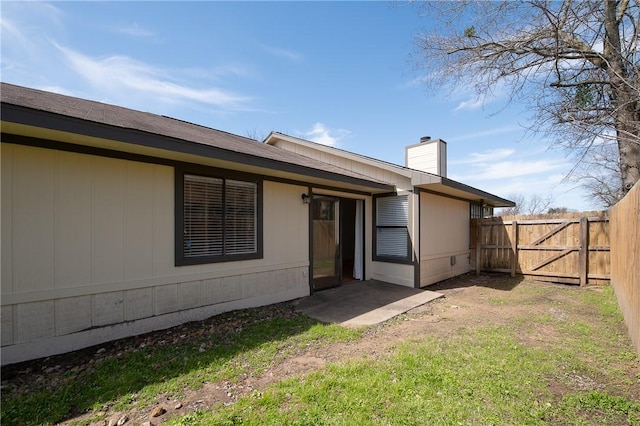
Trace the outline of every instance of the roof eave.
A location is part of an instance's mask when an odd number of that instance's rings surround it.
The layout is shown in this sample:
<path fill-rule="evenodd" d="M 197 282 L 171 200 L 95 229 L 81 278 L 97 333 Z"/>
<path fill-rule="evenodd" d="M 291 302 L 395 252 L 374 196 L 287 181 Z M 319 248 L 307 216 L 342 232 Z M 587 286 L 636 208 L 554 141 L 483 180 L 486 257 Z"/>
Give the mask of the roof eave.
<path fill-rule="evenodd" d="M 115 141 L 127 144 L 217 159 L 232 162 L 240 163 L 271 170 L 291 173 L 302 176 L 323 179 L 334 182 L 347 184 L 365 188 L 372 192 L 384 192 L 393 190 L 394 186 L 387 183 L 382 183 L 300 165 L 252 155 L 164 135 L 126 127 L 121 127 L 81 119 L 56 113 L 3 102 L 1 106 L 2 113 L 3 133 L 8 127 L 3 124 L 9 123 L 86 136 L 101 139 Z"/>
<path fill-rule="evenodd" d="M 325 152 L 361 163 L 391 171 L 405 177 L 411 177 L 411 169 L 392 163 L 342 149 L 303 139 L 278 132 L 272 131 L 262 142 L 266 144 L 275 146 L 277 140 L 282 140 L 309 147 L 320 151 Z"/>
<path fill-rule="evenodd" d="M 511 207 L 516 206 L 514 202 L 495 195 L 445 177 L 440 177 L 440 182 L 416 185 L 417 188 L 433 193 L 452 197 L 494 207 Z"/>

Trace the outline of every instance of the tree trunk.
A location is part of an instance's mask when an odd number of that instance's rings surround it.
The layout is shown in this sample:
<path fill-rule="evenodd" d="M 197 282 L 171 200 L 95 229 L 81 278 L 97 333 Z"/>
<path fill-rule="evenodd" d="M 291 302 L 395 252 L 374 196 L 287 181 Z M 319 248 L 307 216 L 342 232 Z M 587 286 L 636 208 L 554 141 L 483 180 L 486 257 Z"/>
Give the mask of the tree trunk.
<path fill-rule="evenodd" d="M 624 64 L 624 58 L 622 57 L 619 24 L 617 17 L 617 0 L 607 0 L 605 4 L 605 38 L 604 55 L 606 59 L 606 71 L 609 75 L 612 94 L 612 102 L 615 108 L 615 125 L 619 152 L 622 187 L 623 193 L 627 193 L 640 178 L 640 108 L 637 97 L 637 88 L 632 87 L 632 82 L 636 80 L 631 78 Z"/>

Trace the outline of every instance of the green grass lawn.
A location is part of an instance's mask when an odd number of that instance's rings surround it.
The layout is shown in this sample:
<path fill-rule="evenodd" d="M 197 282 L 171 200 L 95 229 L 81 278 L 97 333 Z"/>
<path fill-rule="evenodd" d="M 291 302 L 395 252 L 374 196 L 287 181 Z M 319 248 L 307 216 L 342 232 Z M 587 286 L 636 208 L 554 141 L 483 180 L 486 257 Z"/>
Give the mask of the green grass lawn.
<path fill-rule="evenodd" d="M 637 358 L 627 338 L 613 293 L 608 287 L 604 292 L 586 291 L 575 292 L 576 309 L 589 312 L 590 323 L 569 323 L 563 318 L 546 315 L 522 318 L 508 325 L 461 329 L 452 339 L 437 339 L 426 336 L 419 341 L 400 345 L 395 353 L 380 361 L 354 360 L 329 366 L 305 377 L 285 380 L 264 391 L 242 399 L 232 406 L 194 413 L 171 421 L 171 425 L 445 425 L 640 425 L 640 379 Z M 555 330 L 553 342 L 542 339 L 540 346 L 522 342 L 522 334 L 542 326 Z M 522 303 L 521 298 L 514 300 L 501 300 L 499 304 Z"/>
<path fill-rule="evenodd" d="M 640 425 L 640 399 L 622 389 L 569 392 L 559 399 L 549 388 L 550 379 L 569 382 L 577 376 L 595 373 L 607 383 L 625 382 L 612 367 L 599 370 L 590 361 L 575 355 L 573 348 L 583 347 L 570 336 L 563 338 L 566 348 L 555 347 L 552 351 L 528 347 L 518 342 L 516 330 L 510 327 L 490 327 L 464 332 L 452 339 L 445 341 L 426 338 L 418 344 L 403 344 L 394 355 L 382 361 L 352 361 L 338 365 L 332 365 L 305 378 L 285 380 L 262 393 L 245 398 L 230 407 L 196 413 L 172 420 L 171 425 L 366 425 L 520 425 L 553 424 Z"/>
<path fill-rule="evenodd" d="M 270 386 L 246 394 L 231 405 L 219 405 L 169 419 L 168 425 L 541 425 L 640 425 L 640 363 L 630 343 L 612 291 L 574 290 L 562 294 L 571 301 L 563 304 L 546 297 L 550 291 L 564 292 L 561 287 L 518 285 L 513 290 L 487 302 L 497 309 L 548 303 L 548 307 L 501 324 L 464 326 L 443 337 L 426 335 L 399 343 L 378 359 L 350 356 L 303 376 L 286 377 Z M 234 381 L 246 374 L 256 375 L 292 356 L 308 351 L 310 347 L 327 348 L 356 343 L 366 338 L 367 329 L 353 330 L 334 325 L 324 325 L 299 315 L 290 314 L 248 322 L 239 329 L 231 329 L 177 345 L 148 347 L 116 358 L 108 358 L 81 373 L 67 373 L 54 388 L 46 385 L 24 392 L 3 388 L 1 412 L 3 424 L 51 424 L 74 417 L 76 413 L 94 412 L 84 423 L 99 420 L 106 408 L 123 411 L 151 406 L 159 396 L 179 396 L 185 389 L 197 390 L 205 384 L 223 380 Z M 391 332 L 402 322 L 400 318 L 373 333 Z M 232 319 L 241 316 L 250 317 L 259 311 L 248 310 L 228 315 Z"/>
<path fill-rule="evenodd" d="M 134 350 L 117 357 L 106 357 L 80 373 L 68 372 L 53 383 L 44 381 L 42 385 L 24 392 L 3 390 L 1 410 L 3 425 L 31 425 L 54 424 L 76 414 L 91 411 L 102 413 L 108 408 L 115 410 L 127 410 L 137 406 L 150 405 L 158 395 L 179 396 L 186 389 L 197 390 L 205 383 L 226 380 L 233 381 L 243 374 L 259 374 L 270 365 L 277 363 L 300 348 L 321 342 L 325 344 L 356 339 L 360 336 L 361 331 L 347 329 L 337 325 L 324 325 L 301 315 L 274 316 L 263 320 L 253 318 L 254 313 L 260 310 L 246 310 L 221 316 L 220 320 L 244 324 L 241 328 L 228 327 L 222 332 L 208 334 L 197 340 L 192 339 L 176 345 L 156 345 Z M 102 416 L 98 413 L 91 421 L 97 420 Z"/>

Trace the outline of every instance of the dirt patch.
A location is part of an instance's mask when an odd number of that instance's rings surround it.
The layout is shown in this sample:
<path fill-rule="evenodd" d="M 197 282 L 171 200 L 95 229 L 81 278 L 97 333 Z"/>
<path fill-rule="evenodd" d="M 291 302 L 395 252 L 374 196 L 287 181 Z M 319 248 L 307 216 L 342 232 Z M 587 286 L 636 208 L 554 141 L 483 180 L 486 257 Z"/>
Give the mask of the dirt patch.
<path fill-rule="evenodd" d="M 323 343 L 315 347 L 303 348 L 258 374 L 246 374 L 234 382 L 205 383 L 199 390 L 186 390 L 179 399 L 162 395 L 157 398 L 155 405 L 125 412 L 82 413 L 65 423 L 84 422 L 100 413 L 103 419 L 93 424 L 102 425 L 116 424 L 117 420 L 128 417 L 126 424 L 140 424 L 146 421 L 158 426 L 172 416 L 234 403 L 240 397 L 264 390 L 268 386 L 287 378 L 303 375 L 324 368 L 327 364 L 358 358 L 380 359 L 392 353 L 396 345 L 425 337 L 444 338 L 458 333 L 460 329 L 491 325 L 507 324 L 517 321 L 526 322 L 526 317 L 546 315 L 556 321 L 575 321 L 581 313 L 572 293 L 585 290 L 575 287 L 517 279 L 502 274 L 477 276 L 468 275 L 443 282 L 429 288 L 446 296 L 411 310 L 393 319 L 366 329 L 362 338 L 351 342 Z M 2 387 L 22 391 L 44 384 L 54 389 L 67 371 L 80 372 L 109 357 L 121 357 L 127 352 L 139 350 L 149 345 L 171 344 L 189 339 L 198 340 L 203 336 L 223 331 L 242 329 L 246 323 L 276 316 L 296 315 L 292 303 L 284 303 L 260 309 L 250 317 L 233 316 L 231 320 L 223 315 L 200 322 L 189 323 L 172 329 L 139 336 L 64 355 L 2 368 Z M 599 389 L 601 385 L 589 377 L 568 371 L 564 376 L 550 382 L 550 392 L 561 394 L 569 387 L 576 389 Z M 557 336 L 552 327 L 538 327 L 534 330 L 526 330 L 520 337 L 522 344 L 540 347 Z M 629 371 L 631 376 L 638 371 Z"/>

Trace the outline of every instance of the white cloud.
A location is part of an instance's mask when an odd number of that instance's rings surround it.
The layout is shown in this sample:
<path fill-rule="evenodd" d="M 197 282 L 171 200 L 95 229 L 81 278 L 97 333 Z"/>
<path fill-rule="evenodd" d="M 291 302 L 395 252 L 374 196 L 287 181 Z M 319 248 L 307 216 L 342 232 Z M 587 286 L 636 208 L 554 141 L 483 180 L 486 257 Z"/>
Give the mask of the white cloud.
<path fill-rule="evenodd" d="M 456 108 L 454 108 L 454 111 L 465 110 L 473 110 L 481 108 L 484 104 L 484 103 L 483 99 L 477 98 L 475 100 L 473 99 L 460 102 Z"/>
<path fill-rule="evenodd" d="M 481 173 L 471 175 L 466 179 L 481 180 L 504 179 L 521 176 L 534 175 L 560 169 L 566 166 L 566 163 L 555 160 L 547 160 L 527 161 L 522 160 L 518 161 L 506 161 L 495 163 L 490 163 L 485 166 Z"/>
<path fill-rule="evenodd" d="M 453 110 L 454 112 L 461 111 L 474 111 L 488 106 L 492 104 L 505 102 L 508 103 L 508 95 L 511 91 L 505 84 L 499 82 L 492 86 L 490 90 L 479 93 L 467 85 L 460 85 L 455 87 L 451 87 L 450 98 L 457 101 L 458 105 Z"/>
<path fill-rule="evenodd" d="M 250 72 L 237 64 L 221 64 L 207 69 L 197 68 L 180 68 L 173 65 L 156 65 L 123 55 L 92 56 L 77 49 L 70 45 L 69 16 L 62 10 L 51 4 L 36 2 L 3 2 L 0 19 L 2 50 L 0 65 L 3 81 L 30 87 L 117 104 L 132 108 L 163 114 L 184 114 L 183 108 L 205 111 L 209 113 L 225 113 L 251 110 L 252 97 L 231 89 L 229 78 L 244 77 Z M 123 33 L 138 37 L 155 35 L 148 29 L 135 22 L 125 26 L 111 26 L 110 31 Z"/>
<path fill-rule="evenodd" d="M 522 132 L 522 127 L 515 125 L 509 125 L 488 130 L 470 133 L 452 137 L 447 139 L 448 142 L 457 142 L 466 140 L 481 139 L 486 138 L 492 136 L 514 132 Z"/>
<path fill-rule="evenodd" d="M 142 27 L 136 22 L 129 24 L 115 28 L 116 32 L 132 36 L 139 37 L 150 37 L 155 35 L 155 33 L 149 30 Z"/>
<path fill-rule="evenodd" d="M 59 32 L 64 32 L 63 18 L 64 14 L 56 7 L 47 3 L 35 2 L 3 2 L 0 17 L 0 23 L 2 50 L 1 58 L 3 69 L 21 69 L 30 67 L 30 62 L 39 61 L 43 64 L 49 65 L 47 48 L 51 45 L 43 46 L 46 42 L 46 37 L 44 29 L 53 29 Z M 4 74 L 3 81 L 7 81 Z"/>
<path fill-rule="evenodd" d="M 287 49 L 271 46 L 264 45 L 260 45 L 261 48 L 272 55 L 285 58 L 291 61 L 298 62 L 302 61 L 304 57 L 300 53 L 293 50 Z"/>
<path fill-rule="evenodd" d="M 121 95 L 122 99 L 136 94 L 146 97 L 150 103 L 159 101 L 164 103 L 193 102 L 234 110 L 240 109 L 243 104 L 251 100 L 250 97 L 240 95 L 218 88 L 202 88 L 191 87 L 177 83 L 168 71 L 125 56 L 112 56 L 100 59 L 90 57 L 60 45 L 56 45 L 76 73 L 95 87 L 111 97 Z"/>
<path fill-rule="evenodd" d="M 537 195 L 541 195 L 552 198 L 554 206 L 563 207 L 579 210 L 588 210 L 592 208 L 574 183 L 568 182 L 565 178 L 571 167 L 572 163 L 564 157 L 552 156 L 548 150 L 541 149 L 538 145 L 526 150 L 504 147 L 469 153 L 461 160 L 449 163 L 449 177 L 508 199 L 511 194 L 518 194 L 527 198 Z"/>
<path fill-rule="evenodd" d="M 0 16 L 0 26 L 2 33 L 2 37 L 4 40 L 11 39 L 16 43 L 24 47 L 30 45 L 30 41 L 28 37 L 23 34 L 19 26 L 13 22 L 5 16 Z"/>
<path fill-rule="evenodd" d="M 414 89 L 416 87 L 423 87 L 428 85 L 432 74 L 424 74 L 426 75 L 421 75 L 409 80 L 403 82 L 395 86 L 395 89 L 400 90 Z"/>
<path fill-rule="evenodd" d="M 303 135 L 311 141 L 330 146 L 336 146 L 340 141 L 351 133 L 351 131 L 343 129 L 331 129 L 322 123 L 316 122 L 313 126 L 311 130 L 308 131 Z"/>
<path fill-rule="evenodd" d="M 569 164 L 563 159 L 545 157 L 541 158 L 531 152 L 522 153 L 510 148 L 500 148 L 479 152 L 470 153 L 467 158 L 454 162 L 450 162 L 450 174 L 458 174 L 454 179 L 465 182 L 474 181 L 485 181 L 510 179 L 525 176 L 542 175 L 547 176 L 549 172 L 555 172 L 554 176 L 562 174 L 562 170 L 568 170 Z"/>
<path fill-rule="evenodd" d="M 500 149 L 489 150 L 481 153 L 471 153 L 469 158 L 457 161 L 452 161 L 448 163 L 452 165 L 461 164 L 479 164 L 500 160 L 506 158 L 513 155 L 516 151 L 513 149 L 502 148 Z"/>

